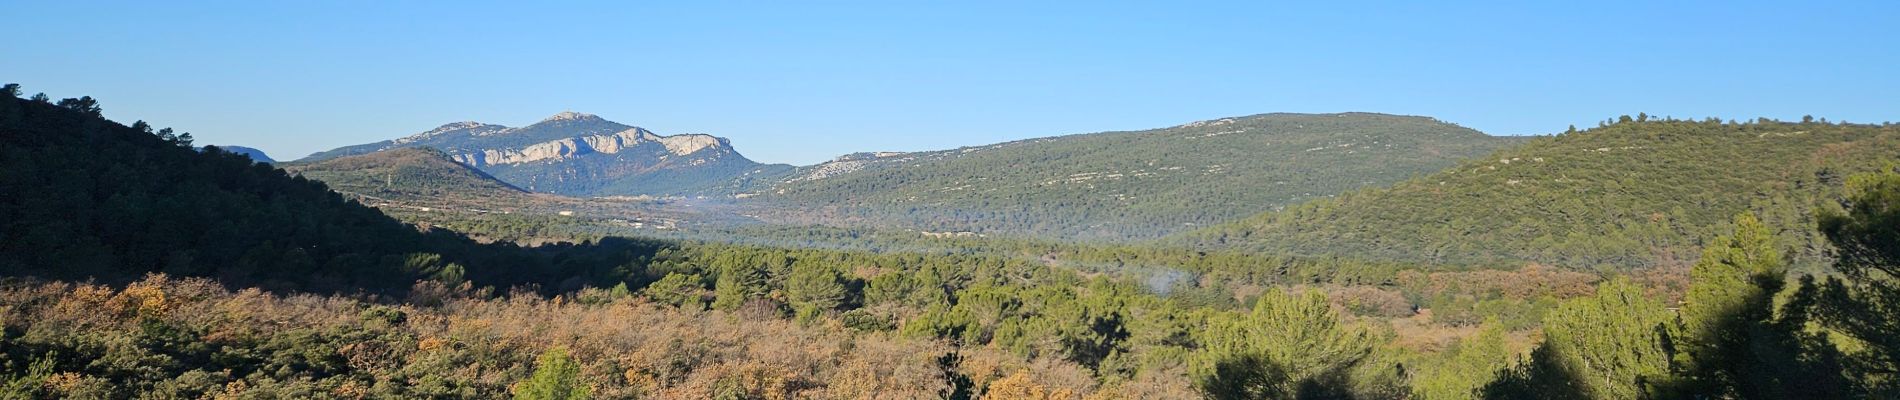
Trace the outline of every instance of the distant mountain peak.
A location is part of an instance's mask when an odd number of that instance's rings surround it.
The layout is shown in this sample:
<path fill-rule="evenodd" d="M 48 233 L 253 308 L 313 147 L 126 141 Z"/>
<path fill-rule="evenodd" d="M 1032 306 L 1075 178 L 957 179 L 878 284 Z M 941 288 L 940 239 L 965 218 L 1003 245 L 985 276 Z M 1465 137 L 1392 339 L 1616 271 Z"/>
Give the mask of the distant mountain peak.
<path fill-rule="evenodd" d="M 444 124 L 421 134 L 428 135 L 454 130 L 469 129 L 487 126 L 497 126 L 475 121 L 463 121 L 461 122 L 455 122 Z"/>
<path fill-rule="evenodd" d="M 582 113 L 570 111 L 564 111 L 545 118 L 540 122 L 586 121 L 604 121 L 604 119 L 592 114 Z"/>

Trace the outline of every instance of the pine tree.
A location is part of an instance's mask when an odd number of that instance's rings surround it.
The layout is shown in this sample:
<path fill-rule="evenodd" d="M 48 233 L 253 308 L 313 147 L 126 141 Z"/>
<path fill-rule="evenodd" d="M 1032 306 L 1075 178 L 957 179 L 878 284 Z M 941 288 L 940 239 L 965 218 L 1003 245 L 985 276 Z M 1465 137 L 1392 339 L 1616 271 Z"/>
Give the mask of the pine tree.
<path fill-rule="evenodd" d="M 537 360 L 533 375 L 516 389 L 515 398 L 519 400 L 583 400 L 591 398 L 590 390 L 585 384 L 579 381 L 579 365 L 571 359 L 566 349 L 558 347 L 545 351 Z"/>
<path fill-rule="evenodd" d="M 101 116 L 102 109 L 97 101 L 89 96 L 83 96 L 80 98 L 69 98 L 60 100 L 56 105 L 96 117 Z"/>
<path fill-rule="evenodd" d="M 711 305 L 713 309 L 729 311 L 737 309 L 749 299 L 749 290 L 744 283 L 735 273 L 721 273 L 715 283 L 715 296 L 714 301 Z"/>
<path fill-rule="evenodd" d="M 1672 326 L 1674 319 L 1661 303 L 1647 296 L 1642 289 L 1625 277 L 1618 277 L 1599 286 L 1594 296 L 1569 300 L 1546 316 L 1546 344 L 1551 350 L 1557 364 L 1574 378 L 1589 397 L 1599 399 L 1632 399 L 1649 397 L 1672 385 L 1671 364 L 1674 356 Z"/>
<path fill-rule="evenodd" d="M 1413 381 L 1413 393 L 1415 398 L 1423 400 L 1459 400 L 1476 398 L 1480 389 L 1510 367 L 1514 356 L 1505 345 L 1503 324 L 1492 318 L 1482 324 L 1478 335 L 1460 341 L 1454 349 L 1448 350 L 1449 356 L 1443 363 L 1420 371 Z"/>
<path fill-rule="evenodd" d="M 697 310 L 704 307 L 703 301 L 700 297 L 703 289 L 701 285 L 702 279 L 698 274 L 683 274 L 674 272 L 667 275 L 646 287 L 643 291 L 648 298 L 657 302 L 674 305 L 683 308 Z"/>
<path fill-rule="evenodd" d="M 1886 172 L 1850 176 L 1847 183 L 1848 200 L 1842 209 L 1825 208 L 1816 213 L 1821 232 L 1839 251 L 1834 267 L 1842 276 L 1829 278 L 1822 284 L 1804 284 L 1804 292 L 1814 298 L 1812 306 L 1819 320 L 1831 328 L 1860 341 L 1862 349 L 1851 354 L 1850 375 L 1858 378 L 1861 388 L 1875 397 L 1900 397 L 1900 335 L 1893 334 L 1900 331 L 1900 173 Z"/>
<path fill-rule="evenodd" d="M 795 267 L 785 283 L 785 292 L 801 320 L 809 320 L 824 312 L 838 308 L 844 304 L 849 294 L 839 273 L 827 267 L 811 266 Z"/>
<path fill-rule="evenodd" d="M 1203 391 L 1213 398 L 1291 398 L 1302 394 L 1341 393 L 1347 390 L 1344 375 L 1372 352 L 1373 337 L 1362 329 L 1342 325 L 1324 293 L 1313 290 L 1294 295 L 1276 287 L 1261 297 L 1252 312 L 1240 318 L 1212 321 L 1198 368 L 1199 380 Z"/>
<path fill-rule="evenodd" d="M 1734 234 L 1715 238 L 1691 270 L 1692 283 L 1686 296 L 1682 316 L 1686 332 L 1692 335 L 1701 335 L 1725 323 L 1723 320 L 1734 316 L 1750 306 L 1750 302 L 1762 299 L 1778 290 L 1786 268 L 1781 254 L 1774 246 L 1774 240 L 1767 228 L 1750 212 L 1735 217 L 1735 229 Z"/>
<path fill-rule="evenodd" d="M 1845 388 L 1838 375 L 1839 366 L 1828 364 L 1832 350 L 1822 339 L 1803 333 L 1805 323 L 1796 309 L 1779 318 L 1774 310 L 1774 295 L 1784 287 L 1786 264 L 1769 229 L 1750 212 L 1736 216 L 1734 233 L 1715 238 L 1692 269 L 1692 280 L 1682 312 L 1684 358 L 1679 360 L 1688 376 L 1680 394 L 1689 397 L 1759 399 L 1842 398 Z"/>

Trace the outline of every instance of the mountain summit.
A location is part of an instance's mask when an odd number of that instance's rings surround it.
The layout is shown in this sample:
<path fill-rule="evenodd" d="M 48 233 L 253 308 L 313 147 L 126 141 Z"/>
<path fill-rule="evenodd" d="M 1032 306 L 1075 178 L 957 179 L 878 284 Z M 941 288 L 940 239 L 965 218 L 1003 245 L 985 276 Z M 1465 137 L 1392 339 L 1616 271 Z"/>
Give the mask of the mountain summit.
<path fill-rule="evenodd" d="M 761 169 L 762 165 L 739 155 L 726 139 L 702 134 L 663 136 L 639 127 L 621 124 L 590 114 L 565 111 L 524 127 L 510 127 L 471 121 L 446 124 L 424 132 L 394 140 L 344 147 L 312 155 L 300 161 L 316 161 L 401 148 L 425 147 L 439 149 L 454 160 L 528 190 L 578 196 L 623 195 L 683 195 L 706 194 L 715 185 Z"/>
<path fill-rule="evenodd" d="M 605 121 L 605 120 L 593 114 L 581 113 L 570 111 L 563 111 L 542 120 L 541 122 L 564 121 Z"/>

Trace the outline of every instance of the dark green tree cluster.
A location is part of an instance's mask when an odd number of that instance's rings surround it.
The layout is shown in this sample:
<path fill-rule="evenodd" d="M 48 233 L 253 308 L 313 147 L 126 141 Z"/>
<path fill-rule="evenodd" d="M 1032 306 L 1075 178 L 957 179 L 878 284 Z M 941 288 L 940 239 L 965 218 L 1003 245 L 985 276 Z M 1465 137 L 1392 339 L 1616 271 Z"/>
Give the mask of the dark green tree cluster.
<path fill-rule="evenodd" d="M 1242 317 L 1213 319 L 1197 364 L 1199 384 L 1208 397 L 1220 399 L 1373 398 L 1391 394 L 1398 382 L 1396 375 L 1369 382 L 1362 379 L 1364 375 L 1396 370 L 1396 365 L 1387 365 L 1373 356 L 1380 339 L 1362 327 L 1345 325 L 1333 311 L 1327 297 L 1320 292 L 1290 293 L 1276 287 L 1260 299 L 1251 312 Z"/>

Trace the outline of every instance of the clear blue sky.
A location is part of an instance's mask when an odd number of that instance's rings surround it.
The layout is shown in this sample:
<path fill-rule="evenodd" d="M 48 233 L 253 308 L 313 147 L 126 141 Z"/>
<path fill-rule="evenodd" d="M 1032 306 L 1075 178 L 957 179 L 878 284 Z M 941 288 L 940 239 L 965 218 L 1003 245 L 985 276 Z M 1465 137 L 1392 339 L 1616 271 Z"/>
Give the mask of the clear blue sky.
<path fill-rule="evenodd" d="M 10 32 L 0 43 L 0 79 L 57 97 L 98 96 L 109 117 L 127 122 L 137 118 L 195 133 L 200 143 L 250 145 L 287 160 L 329 148 L 409 135 L 451 121 L 475 120 L 519 127 L 565 109 L 592 113 L 666 134 L 705 133 L 729 137 L 740 151 L 759 161 L 808 164 L 853 151 L 938 149 L 1049 135 L 1163 127 L 1195 120 L 1269 112 L 1367 111 L 1432 116 L 1495 134 L 1545 134 L 1623 114 L 1794 119 L 1806 114 L 1859 123 L 1900 119 L 1900 0 L 1780 5 L 1724 2 L 1565 2 L 1306 4 L 1147 2 L 694 2 L 537 4 L 403 1 L 252 1 L 209 3 L 0 0 Z"/>

